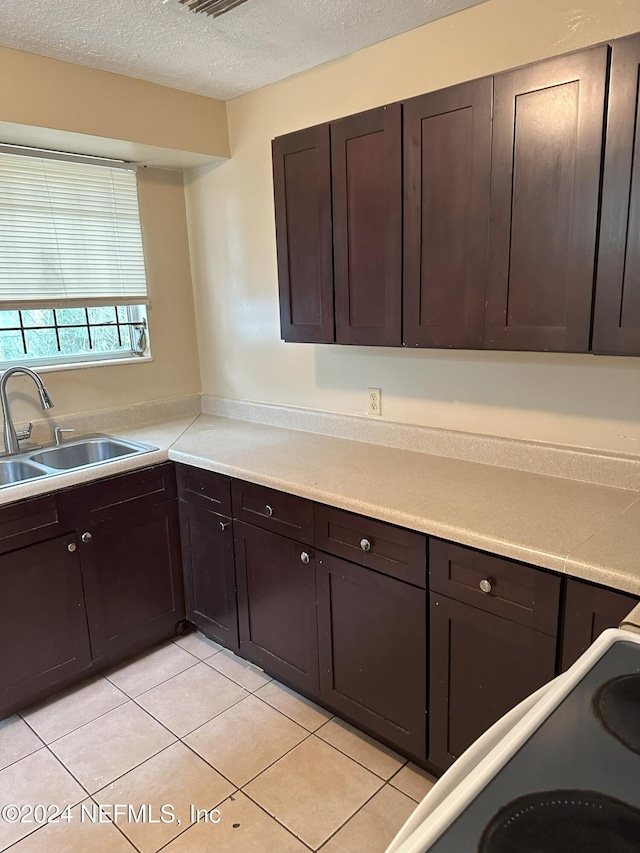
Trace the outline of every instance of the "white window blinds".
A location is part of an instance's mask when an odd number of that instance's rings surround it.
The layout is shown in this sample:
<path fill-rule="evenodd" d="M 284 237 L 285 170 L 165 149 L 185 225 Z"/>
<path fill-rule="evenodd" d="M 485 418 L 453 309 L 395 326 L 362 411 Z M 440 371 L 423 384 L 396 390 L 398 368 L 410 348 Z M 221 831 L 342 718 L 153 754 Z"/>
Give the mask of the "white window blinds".
<path fill-rule="evenodd" d="M 0 151 L 0 309 L 10 308 L 118 305 L 148 303 L 135 171 L 121 166 L 98 165 L 90 162 L 43 156 L 30 156 Z"/>

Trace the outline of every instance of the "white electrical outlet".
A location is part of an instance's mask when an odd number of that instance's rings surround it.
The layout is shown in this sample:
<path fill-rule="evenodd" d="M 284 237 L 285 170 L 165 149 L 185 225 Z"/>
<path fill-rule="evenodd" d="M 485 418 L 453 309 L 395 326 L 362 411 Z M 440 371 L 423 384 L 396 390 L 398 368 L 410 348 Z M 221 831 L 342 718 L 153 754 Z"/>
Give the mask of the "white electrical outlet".
<path fill-rule="evenodd" d="M 381 389 L 377 388 L 368 388 L 368 396 L 367 411 L 368 415 L 381 416 Z"/>

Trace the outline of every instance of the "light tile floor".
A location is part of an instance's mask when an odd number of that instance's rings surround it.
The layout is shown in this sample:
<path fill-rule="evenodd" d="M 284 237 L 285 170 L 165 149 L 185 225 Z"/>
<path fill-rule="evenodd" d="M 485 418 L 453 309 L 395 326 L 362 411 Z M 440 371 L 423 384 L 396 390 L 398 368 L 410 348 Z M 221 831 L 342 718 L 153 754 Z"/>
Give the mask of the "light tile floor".
<path fill-rule="evenodd" d="M 13 811 L 0 816 L 0 851 L 15 853 L 201 853 L 308 853 L 376 853 L 384 849 L 434 781 L 423 771 L 196 632 L 167 643 L 20 714 L 0 722 L 0 807 L 15 804 L 21 808 L 21 820 L 13 821 Z M 43 814 L 23 808 L 29 806 L 69 807 L 58 821 L 42 824 Z"/>

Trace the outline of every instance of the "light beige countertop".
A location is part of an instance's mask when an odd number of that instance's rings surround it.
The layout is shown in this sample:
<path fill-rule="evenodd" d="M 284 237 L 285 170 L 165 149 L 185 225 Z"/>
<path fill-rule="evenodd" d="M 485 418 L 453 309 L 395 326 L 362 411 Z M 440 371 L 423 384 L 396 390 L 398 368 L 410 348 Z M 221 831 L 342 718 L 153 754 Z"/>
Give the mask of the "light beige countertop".
<path fill-rule="evenodd" d="M 316 433 L 231 418 L 169 410 L 170 417 L 126 427 L 114 420 L 103 432 L 156 446 L 158 450 L 0 489 L 0 505 L 170 460 L 233 476 L 476 548 L 640 595 L 640 490 L 603 485 Z"/>
<path fill-rule="evenodd" d="M 640 555 L 640 525 L 632 520 L 640 521 L 640 492 L 516 470 L 251 422 L 202 414 L 169 449 L 170 459 L 258 483 L 422 532 L 640 595 L 640 559 L 634 561 L 634 552 Z M 621 544 L 616 525 L 623 525 L 627 539 Z"/>

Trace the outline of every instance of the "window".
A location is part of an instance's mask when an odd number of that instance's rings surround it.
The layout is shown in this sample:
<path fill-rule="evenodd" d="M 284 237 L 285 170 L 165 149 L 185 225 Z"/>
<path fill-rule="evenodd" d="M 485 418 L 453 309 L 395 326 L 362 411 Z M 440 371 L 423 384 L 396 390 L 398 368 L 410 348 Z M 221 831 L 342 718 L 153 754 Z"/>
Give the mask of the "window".
<path fill-rule="evenodd" d="M 135 169 L 127 164 L 0 145 L 0 369 L 11 364 L 51 365 L 117 359 L 132 359 L 149 354 L 146 309 L 148 302 Z"/>

